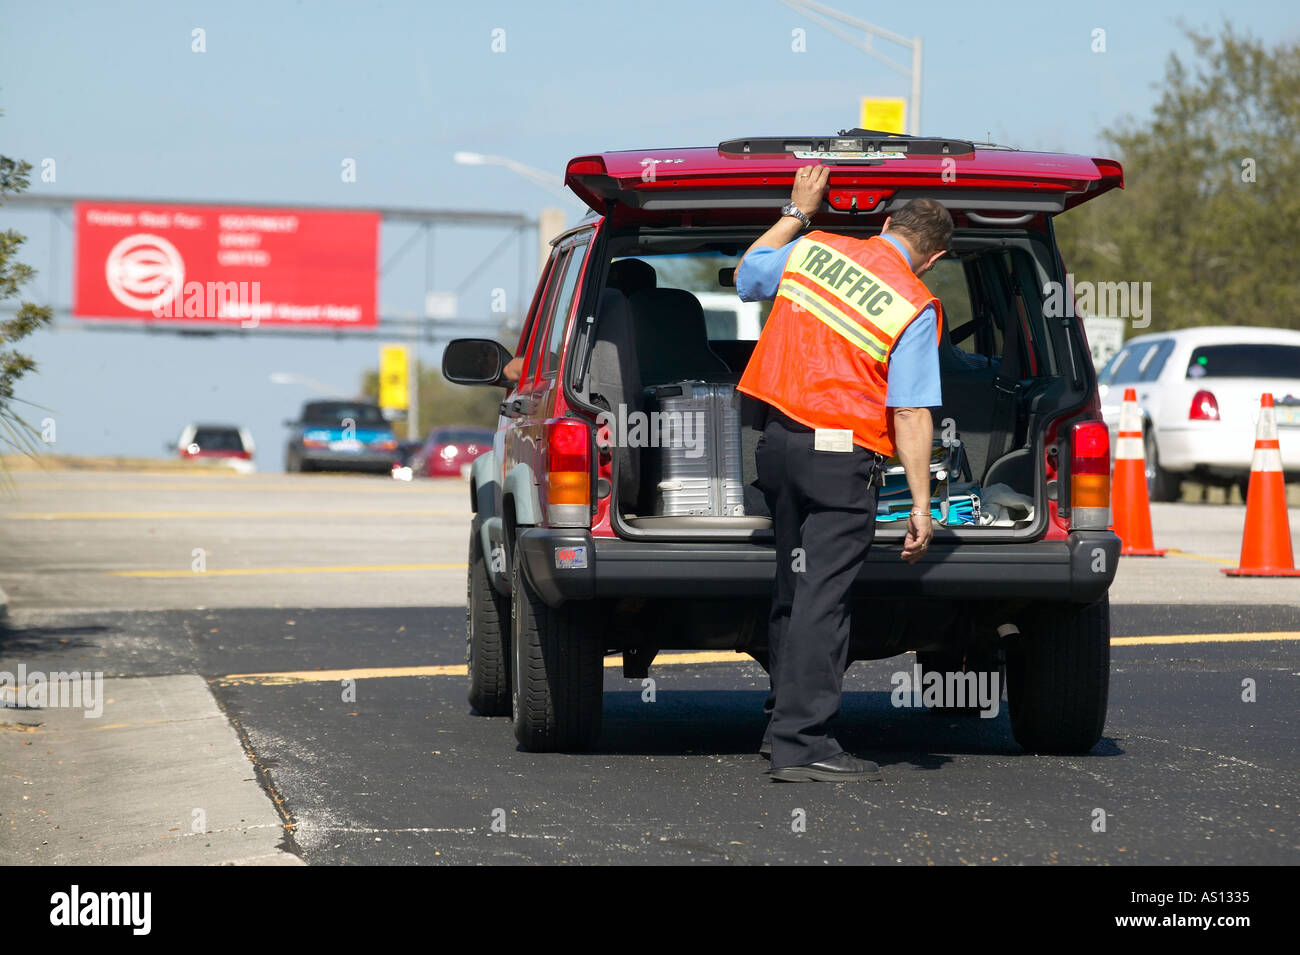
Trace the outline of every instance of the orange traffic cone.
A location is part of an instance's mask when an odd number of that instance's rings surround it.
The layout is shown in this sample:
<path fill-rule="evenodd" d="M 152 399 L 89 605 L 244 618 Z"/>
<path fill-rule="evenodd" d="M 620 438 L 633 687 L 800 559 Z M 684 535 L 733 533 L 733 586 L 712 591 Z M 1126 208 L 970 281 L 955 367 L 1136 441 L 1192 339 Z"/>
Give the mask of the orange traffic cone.
<path fill-rule="evenodd" d="M 1272 394 L 1263 394 L 1248 488 L 1246 516 L 1239 567 L 1221 571 L 1229 576 L 1300 576 L 1294 563 L 1286 500 L 1286 489 Z"/>
<path fill-rule="evenodd" d="M 1167 552 L 1163 549 L 1155 549 L 1153 544 L 1149 502 L 1146 479 L 1141 415 L 1138 408 L 1135 388 L 1126 388 L 1122 406 L 1114 466 L 1113 489 L 1114 531 L 1122 541 L 1121 555 L 1136 556 L 1162 556 Z"/>

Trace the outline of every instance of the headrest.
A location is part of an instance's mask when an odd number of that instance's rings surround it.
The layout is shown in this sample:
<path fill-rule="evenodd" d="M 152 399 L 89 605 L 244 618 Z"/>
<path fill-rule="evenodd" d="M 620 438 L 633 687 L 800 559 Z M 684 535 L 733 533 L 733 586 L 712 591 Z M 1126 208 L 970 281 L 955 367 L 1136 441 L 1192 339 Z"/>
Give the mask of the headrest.
<path fill-rule="evenodd" d="M 645 261 L 637 259 L 622 259 L 613 263 L 610 267 L 607 284 L 608 286 L 619 290 L 629 297 L 640 290 L 653 289 L 657 286 L 657 274 L 654 268 Z"/>

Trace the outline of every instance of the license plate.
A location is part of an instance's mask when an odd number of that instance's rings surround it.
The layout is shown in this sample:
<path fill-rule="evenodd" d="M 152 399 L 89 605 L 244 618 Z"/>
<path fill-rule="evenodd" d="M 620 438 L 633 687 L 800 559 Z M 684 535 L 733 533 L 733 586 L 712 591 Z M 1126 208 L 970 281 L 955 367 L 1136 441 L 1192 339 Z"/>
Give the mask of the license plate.
<path fill-rule="evenodd" d="M 331 441 L 329 447 L 332 451 L 355 452 L 360 451 L 362 446 L 360 442 L 354 439 L 349 440 Z"/>
<path fill-rule="evenodd" d="M 1279 426 L 1300 427 L 1300 406 L 1282 406 L 1280 407 L 1275 407 L 1275 414 L 1276 422 Z"/>
<path fill-rule="evenodd" d="M 906 158 L 906 154 L 898 151 L 833 151 L 811 150 L 795 150 L 793 154 L 797 158 L 801 159 L 828 160 L 864 160 L 897 159 Z"/>

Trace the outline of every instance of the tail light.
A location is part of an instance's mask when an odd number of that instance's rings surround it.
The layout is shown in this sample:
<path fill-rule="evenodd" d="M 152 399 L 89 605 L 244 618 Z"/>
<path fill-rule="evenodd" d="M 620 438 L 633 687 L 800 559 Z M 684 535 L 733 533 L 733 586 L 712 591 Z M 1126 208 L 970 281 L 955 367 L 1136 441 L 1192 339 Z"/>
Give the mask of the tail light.
<path fill-rule="evenodd" d="M 376 440 L 373 445 L 376 450 L 387 451 L 396 450 L 398 446 L 398 442 L 392 438 Z"/>
<path fill-rule="evenodd" d="M 1071 527 L 1075 529 L 1104 529 L 1110 526 L 1110 444 L 1108 427 L 1102 421 L 1086 421 L 1074 425 L 1072 430 L 1070 476 L 1070 503 Z"/>
<path fill-rule="evenodd" d="M 591 433 L 586 423 L 575 419 L 561 419 L 548 423 L 546 432 L 547 452 L 548 519 L 551 526 L 588 526 L 590 518 L 591 478 Z"/>
<path fill-rule="evenodd" d="M 1219 408 L 1214 394 L 1206 390 L 1198 390 L 1193 397 L 1189 413 L 1189 420 L 1220 420 Z"/>

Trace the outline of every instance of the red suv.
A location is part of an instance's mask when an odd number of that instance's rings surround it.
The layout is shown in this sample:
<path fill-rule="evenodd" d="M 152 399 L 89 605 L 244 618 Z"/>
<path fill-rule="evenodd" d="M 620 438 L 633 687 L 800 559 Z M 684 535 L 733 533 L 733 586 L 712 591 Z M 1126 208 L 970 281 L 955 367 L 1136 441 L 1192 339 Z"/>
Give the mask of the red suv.
<path fill-rule="evenodd" d="M 707 319 L 699 297 L 734 293 L 734 269 L 749 244 L 776 220 L 797 169 L 816 161 L 831 167 L 829 192 L 813 228 L 862 237 L 877 234 L 890 211 L 921 195 L 943 202 L 955 220 L 951 251 L 923 279 L 943 303 L 942 408 L 933 409 L 944 515 L 928 553 L 915 565 L 898 560 L 904 524 L 890 521 L 885 487 L 875 544 L 855 586 L 851 660 L 882 659 L 914 650 L 922 672 L 990 673 L 1005 677 L 1013 736 L 1031 752 L 1087 752 L 1101 737 L 1108 700 L 1109 591 L 1121 546 L 1109 527 L 1109 435 L 1100 415 L 1096 378 L 1082 327 L 1059 297 L 1068 286 L 1053 232 L 1055 216 L 1124 183 L 1115 161 L 853 129 L 834 136 L 752 138 L 708 148 L 615 152 L 577 157 L 568 164 L 565 183 L 592 208 L 586 219 L 556 238 L 514 353 L 525 360 L 517 381 L 503 375 L 511 353 L 495 341 L 463 338 L 447 345 L 442 370 L 449 381 L 506 388 L 493 447 L 472 464 L 467 629 L 470 703 L 480 715 L 511 715 L 518 740 L 530 750 L 580 749 L 600 732 L 604 657 L 619 652 L 625 677 L 643 678 L 659 650 L 730 649 L 766 663 L 766 627 L 775 565 L 771 523 L 757 491 L 753 456 L 766 408 L 733 390 L 755 345 L 753 323 Z M 705 429 L 715 448 L 693 465 L 654 418 L 692 394 L 721 396 Z"/>

